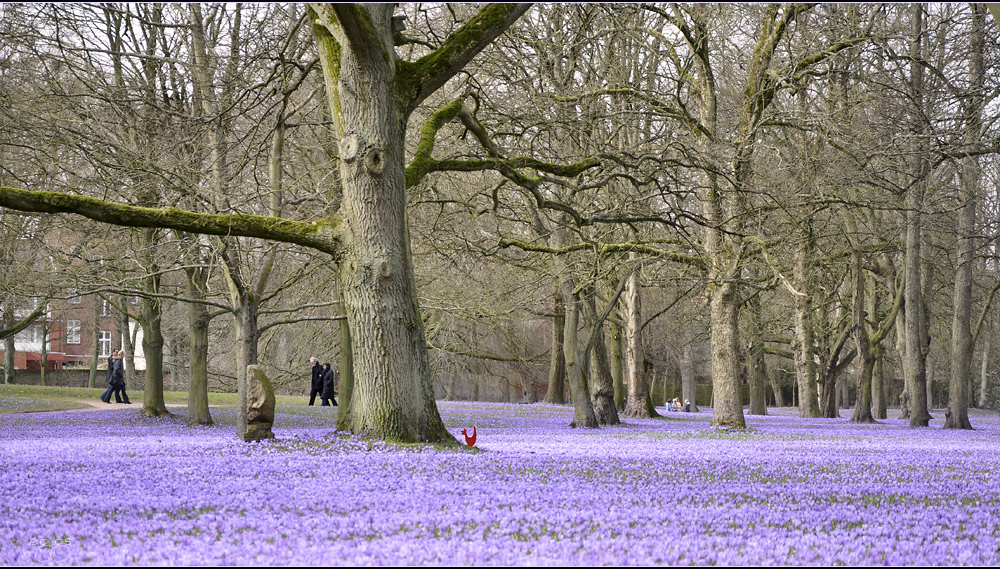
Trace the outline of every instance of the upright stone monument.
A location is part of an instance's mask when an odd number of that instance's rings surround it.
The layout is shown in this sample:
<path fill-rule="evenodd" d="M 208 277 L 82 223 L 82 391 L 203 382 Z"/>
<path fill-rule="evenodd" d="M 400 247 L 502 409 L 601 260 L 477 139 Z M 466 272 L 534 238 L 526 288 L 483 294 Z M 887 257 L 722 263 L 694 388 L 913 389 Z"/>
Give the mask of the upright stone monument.
<path fill-rule="evenodd" d="M 241 407 L 237 413 L 245 416 L 247 420 L 237 420 L 239 438 L 245 442 L 268 439 L 273 439 L 274 435 L 271 429 L 274 421 L 275 397 L 271 382 L 260 366 L 251 365 L 247 367 L 246 382 L 246 394 L 245 401 L 241 401 Z"/>

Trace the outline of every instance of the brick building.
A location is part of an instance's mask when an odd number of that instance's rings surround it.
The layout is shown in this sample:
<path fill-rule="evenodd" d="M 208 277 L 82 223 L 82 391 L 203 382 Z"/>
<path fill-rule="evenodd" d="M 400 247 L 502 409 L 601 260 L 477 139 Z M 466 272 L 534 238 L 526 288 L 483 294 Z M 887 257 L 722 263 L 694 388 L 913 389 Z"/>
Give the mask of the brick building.
<path fill-rule="evenodd" d="M 15 336 L 14 369 L 35 370 L 41 369 L 43 357 L 43 338 L 47 339 L 45 357 L 48 369 L 89 368 L 96 343 L 99 365 L 103 366 L 113 347 L 121 346 L 121 341 L 117 335 L 119 322 L 115 310 L 98 295 L 86 295 L 72 298 L 68 300 L 51 302 L 47 313 Z M 141 327 L 135 335 L 135 369 L 146 369 L 141 346 L 142 334 Z M 129 299 L 129 308 L 137 307 L 139 299 Z M 3 362 L 4 344 L 0 342 L 0 362 Z M 130 332 L 135 333 L 137 324 L 130 320 Z"/>

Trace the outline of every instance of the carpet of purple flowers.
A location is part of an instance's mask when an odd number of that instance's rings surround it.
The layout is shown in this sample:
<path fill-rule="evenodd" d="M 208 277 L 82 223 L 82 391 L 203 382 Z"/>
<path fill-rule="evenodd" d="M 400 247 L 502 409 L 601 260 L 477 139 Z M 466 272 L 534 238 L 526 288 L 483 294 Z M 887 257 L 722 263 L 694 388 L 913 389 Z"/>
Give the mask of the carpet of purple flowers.
<path fill-rule="evenodd" d="M 476 425 L 479 451 L 421 446 L 397 447 L 336 433 L 329 408 L 279 407 L 274 442 L 243 444 L 234 437 L 233 410 L 214 409 L 215 427 L 185 427 L 182 407 L 172 419 L 145 419 L 134 409 L 0 415 L 0 565 L 74 564 L 215 565 L 225 564 L 308 565 L 490 564 L 497 565 L 711 564 L 792 564 L 993 565 L 1000 562 L 1000 420 L 995 413 L 972 413 L 975 431 L 943 431 L 941 411 L 929 429 L 911 429 L 898 418 L 867 426 L 851 425 L 846 420 L 800 419 L 788 408 L 766 417 L 748 416 L 746 432 L 710 429 L 710 413 L 665 413 L 664 419 L 628 420 L 622 426 L 592 430 L 570 430 L 571 407 L 441 402 L 441 414 L 454 434 Z"/>

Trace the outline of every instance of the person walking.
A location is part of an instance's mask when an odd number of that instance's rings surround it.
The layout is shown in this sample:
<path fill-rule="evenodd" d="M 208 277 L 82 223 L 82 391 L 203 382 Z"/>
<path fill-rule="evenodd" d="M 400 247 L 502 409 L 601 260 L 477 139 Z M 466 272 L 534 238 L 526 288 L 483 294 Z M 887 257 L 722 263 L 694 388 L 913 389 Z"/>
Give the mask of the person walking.
<path fill-rule="evenodd" d="M 319 363 L 317 358 L 311 356 L 310 361 L 312 367 L 311 388 L 309 406 L 313 406 L 317 395 L 321 395 L 323 387 L 323 368 Z"/>
<path fill-rule="evenodd" d="M 109 360 L 109 382 L 110 386 L 101 399 L 106 403 L 111 403 L 110 398 L 113 392 L 117 403 L 128 402 L 122 400 L 121 393 L 124 386 L 124 373 L 122 361 L 120 358 L 120 352 L 115 352 Z"/>
<path fill-rule="evenodd" d="M 121 372 L 120 375 L 119 390 L 124 404 L 131 404 L 131 403 L 126 392 L 126 387 L 124 369 L 124 362 L 125 352 L 119 349 L 117 358 L 118 366 Z"/>
<path fill-rule="evenodd" d="M 112 350 L 111 354 L 108 358 L 107 372 L 107 376 L 106 380 L 109 386 L 108 388 L 100 398 L 104 402 L 110 404 L 110 399 L 112 392 L 114 392 L 115 388 L 112 380 L 114 368 L 114 361 L 118 351 L 116 350 Z"/>
<path fill-rule="evenodd" d="M 322 402 L 322 406 L 330 406 L 330 400 L 332 400 L 332 406 L 337 407 L 338 405 L 335 399 L 335 374 L 329 362 L 323 364 L 323 387 L 321 395 Z"/>

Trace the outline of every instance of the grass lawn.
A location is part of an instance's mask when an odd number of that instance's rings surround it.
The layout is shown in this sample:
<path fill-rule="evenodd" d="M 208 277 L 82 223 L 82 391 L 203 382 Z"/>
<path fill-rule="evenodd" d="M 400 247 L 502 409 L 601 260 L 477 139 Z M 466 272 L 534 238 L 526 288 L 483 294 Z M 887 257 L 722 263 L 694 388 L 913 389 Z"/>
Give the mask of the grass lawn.
<path fill-rule="evenodd" d="M 89 408 L 78 400 L 90 400 L 99 402 L 99 398 L 106 388 L 87 388 L 20 385 L 8 385 L 0 384 L 0 414 L 11 413 L 67 410 Z M 237 393 L 209 393 L 209 405 L 214 406 L 235 406 L 237 402 Z M 166 405 L 187 405 L 188 392 L 166 391 L 164 397 Z M 307 397 L 300 396 L 277 395 L 277 403 L 281 405 L 295 405 L 307 400 Z M 130 400 L 141 407 L 144 392 L 127 390 Z"/>

